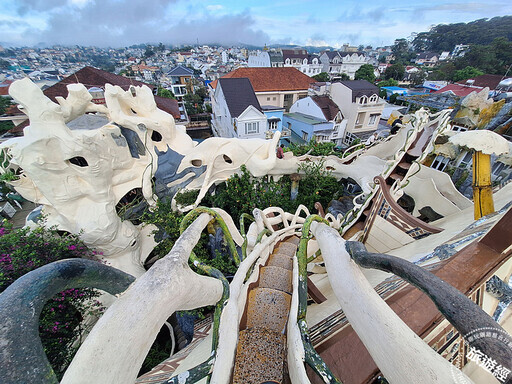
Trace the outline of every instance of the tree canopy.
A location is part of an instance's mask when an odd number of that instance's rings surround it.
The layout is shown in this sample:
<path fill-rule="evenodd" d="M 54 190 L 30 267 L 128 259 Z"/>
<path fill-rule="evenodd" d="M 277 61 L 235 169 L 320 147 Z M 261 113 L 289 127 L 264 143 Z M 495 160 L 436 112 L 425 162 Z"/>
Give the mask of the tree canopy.
<path fill-rule="evenodd" d="M 322 72 L 318 74 L 313 76 L 312 77 L 319 82 L 326 82 L 330 80 L 329 74 L 326 72 Z"/>
<path fill-rule="evenodd" d="M 405 68 L 403 64 L 399 63 L 396 63 L 388 67 L 384 73 L 384 78 L 387 79 L 394 79 L 398 81 L 402 80 L 404 78 L 405 72 Z"/>
<path fill-rule="evenodd" d="M 464 68 L 465 69 L 455 71 L 455 72 L 453 76 L 453 81 L 457 82 L 458 81 L 469 79 L 480 75 L 483 75 L 484 73 L 476 68 L 469 66 L 468 66 Z"/>
<path fill-rule="evenodd" d="M 372 83 L 375 81 L 376 77 L 374 71 L 374 67 L 370 64 L 364 64 L 356 71 L 355 76 L 355 80 L 366 80 Z"/>
<path fill-rule="evenodd" d="M 501 17 L 495 17 L 491 19 L 481 19 L 466 23 L 446 24 L 440 24 L 433 27 L 427 32 L 423 32 L 418 34 L 412 43 L 414 47 L 417 51 L 432 51 L 436 52 L 449 51 L 451 52 L 456 44 L 467 44 L 488 45 L 492 43 L 494 39 L 501 37 L 512 41 L 512 16 L 503 16 Z"/>

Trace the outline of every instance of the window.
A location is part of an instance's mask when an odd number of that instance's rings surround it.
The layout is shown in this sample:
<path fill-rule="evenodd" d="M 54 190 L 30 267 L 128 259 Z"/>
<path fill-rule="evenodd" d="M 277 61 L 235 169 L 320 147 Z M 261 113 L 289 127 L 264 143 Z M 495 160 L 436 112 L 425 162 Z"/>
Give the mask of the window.
<path fill-rule="evenodd" d="M 276 97 L 273 97 L 273 101 L 276 101 Z"/>
<path fill-rule="evenodd" d="M 372 103 L 376 103 L 378 99 L 378 96 L 375 94 L 373 95 L 369 98 L 369 102 Z"/>
<path fill-rule="evenodd" d="M 270 97 L 267 97 L 267 101 L 270 101 Z"/>
<path fill-rule="evenodd" d="M 434 160 L 431 166 L 431 168 L 436 169 L 440 171 L 443 171 L 450 160 L 449 158 L 446 158 L 440 155 L 438 155 Z"/>
<path fill-rule="evenodd" d="M 356 123 L 354 124 L 358 125 L 362 125 L 365 117 L 365 113 L 363 112 L 359 112 L 356 121 Z"/>
<path fill-rule="evenodd" d="M 269 129 L 272 130 L 276 130 L 278 125 L 278 122 L 274 120 L 272 121 L 269 120 L 268 123 Z"/>
<path fill-rule="evenodd" d="M 380 114 L 371 114 L 370 116 L 368 125 L 375 125 L 378 120 L 378 119 L 380 116 Z"/>
<path fill-rule="evenodd" d="M 347 132 L 343 140 L 343 143 L 348 146 L 350 146 L 354 140 L 358 139 L 358 137 L 349 132 Z"/>
<path fill-rule="evenodd" d="M 468 128 L 464 126 L 453 125 L 455 126 L 452 127 L 452 131 L 456 131 L 463 132 L 468 130 Z"/>
<path fill-rule="evenodd" d="M 259 122 L 253 122 L 251 123 L 245 123 L 245 133 L 248 134 L 254 134 L 259 133 Z"/>
<path fill-rule="evenodd" d="M 492 174 L 496 176 L 497 176 L 504 170 L 508 169 L 510 167 L 501 162 L 495 162 L 492 168 Z"/>
<path fill-rule="evenodd" d="M 472 163 L 472 152 L 467 152 L 464 157 L 461 161 L 458 166 L 460 168 L 468 168 Z"/>
<path fill-rule="evenodd" d="M 360 97 L 358 101 L 358 104 L 367 104 L 368 100 L 367 96 L 364 95 Z"/>
<path fill-rule="evenodd" d="M 308 133 L 303 131 L 302 132 L 302 138 L 304 141 L 308 141 Z"/>

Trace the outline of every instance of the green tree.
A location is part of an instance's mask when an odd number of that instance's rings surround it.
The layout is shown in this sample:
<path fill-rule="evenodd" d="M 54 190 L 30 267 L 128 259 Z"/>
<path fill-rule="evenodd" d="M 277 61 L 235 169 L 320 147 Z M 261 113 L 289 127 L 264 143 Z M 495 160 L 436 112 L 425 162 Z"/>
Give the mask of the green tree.
<path fill-rule="evenodd" d="M 392 86 L 398 86 L 398 81 L 393 79 L 387 79 L 382 81 L 377 84 L 379 87 Z"/>
<path fill-rule="evenodd" d="M 8 69 L 10 67 L 10 63 L 8 61 L 1 59 L 0 60 L 0 69 Z"/>
<path fill-rule="evenodd" d="M 394 58 L 394 62 L 397 63 L 405 64 L 409 63 L 412 57 L 414 57 L 414 53 L 409 49 L 409 45 L 406 39 L 402 38 L 400 39 L 396 39 L 392 48 Z"/>
<path fill-rule="evenodd" d="M 400 81 L 404 78 L 405 72 L 405 67 L 400 63 L 396 63 L 388 67 L 384 73 L 384 78 L 387 79 L 394 79 L 398 81 Z"/>
<path fill-rule="evenodd" d="M 364 64 L 356 71 L 355 75 L 355 79 L 358 80 L 366 80 L 372 83 L 375 81 L 376 77 L 374 71 L 374 67 L 370 64 Z"/>
<path fill-rule="evenodd" d="M 330 77 L 328 73 L 326 72 L 322 72 L 318 74 L 313 76 L 312 77 L 319 82 L 326 82 L 330 80 Z"/>
<path fill-rule="evenodd" d="M 176 99 L 175 96 L 172 91 L 162 87 L 158 87 L 157 94 L 157 96 L 174 99 Z"/>
<path fill-rule="evenodd" d="M 427 77 L 427 73 L 421 70 L 417 72 L 411 74 L 409 78 L 410 81 L 413 86 L 417 86 L 423 84 L 423 83 Z"/>
<path fill-rule="evenodd" d="M 149 44 L 146 48 L 144 55 L 145 58 L 148 58 L 154 55 L 155 53 L 152 46 L 150 45 Z"/>
<path fill-rule="evenodd" d="M 455 71 L 453 78 L 453 80 L 457 82 L 458 81 L 469 79 L 478 76 L 483 75 L 484 73 L 476 68 L 469 66 L 468 66 L 464 68 L 465 69 Z"/>

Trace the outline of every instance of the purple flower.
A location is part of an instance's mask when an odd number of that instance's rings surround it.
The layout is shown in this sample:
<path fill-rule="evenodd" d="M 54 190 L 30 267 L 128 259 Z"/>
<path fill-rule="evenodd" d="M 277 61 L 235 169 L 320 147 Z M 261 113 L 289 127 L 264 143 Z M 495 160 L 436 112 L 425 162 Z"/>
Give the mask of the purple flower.
<path fill-rule="evenodd" d="M 68 250 L 71 250 L 72 251 L 77 249 L 78 248 L 74 245 L 70 245 L 72 246 L 68 246 Z"/>

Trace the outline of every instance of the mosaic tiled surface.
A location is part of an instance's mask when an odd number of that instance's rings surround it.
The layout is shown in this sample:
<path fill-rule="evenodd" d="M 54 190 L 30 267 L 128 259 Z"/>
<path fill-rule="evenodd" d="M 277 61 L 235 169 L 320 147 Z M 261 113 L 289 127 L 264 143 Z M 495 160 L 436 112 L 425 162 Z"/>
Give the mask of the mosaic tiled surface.
<path fill-rule="evenodd" d="M 185 348 L 175 354 L 170 358 L 158 365 L 149 372 L 143 375 L 136 380 L 136 384 L 154 384 L 169 379 L 180 364 L 188 355 L 208 334 L 212 325 L 212 317 L 209 317 L 197 322 L 194 327 L 194 336 L 190 344 Z"/>

